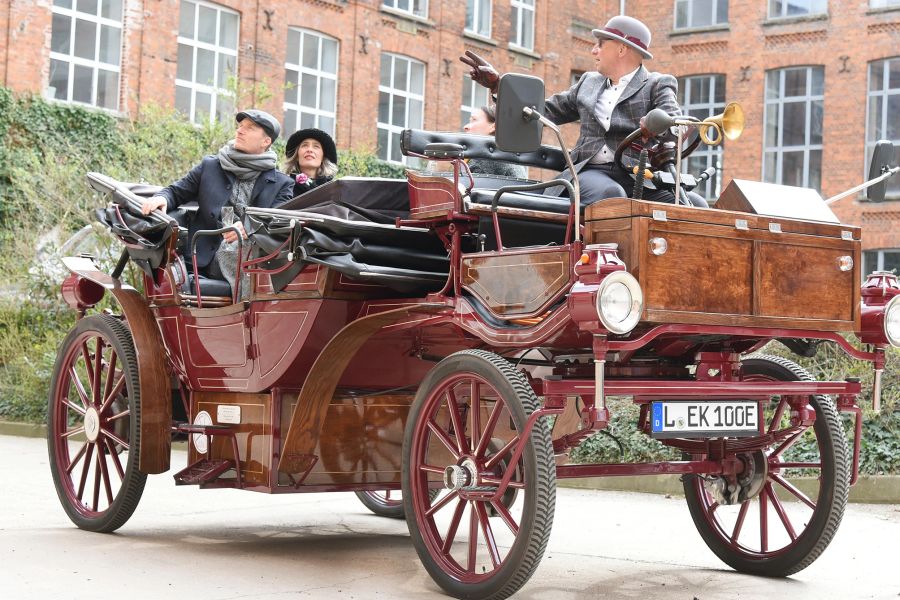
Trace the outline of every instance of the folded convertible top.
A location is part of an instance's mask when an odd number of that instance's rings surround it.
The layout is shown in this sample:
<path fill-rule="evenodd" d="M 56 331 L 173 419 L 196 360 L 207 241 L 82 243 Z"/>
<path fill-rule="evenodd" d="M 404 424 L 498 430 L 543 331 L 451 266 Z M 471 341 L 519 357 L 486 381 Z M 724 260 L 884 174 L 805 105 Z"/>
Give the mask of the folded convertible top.
<path fill-rule="evenodd" d="M 444 245 L 431 230 L 417 227 L 396 227 L 396 217 L 407 218 L 409 209 L 406 180 L 342 178 L 316 188 L 275 209 L 247 208 L 251 232 L 259 254 L 263 256 L 281 248 L 279 255 L 262 265 L 269 270 L 287 265 L 289 255 L 294 263 L 284 271 L 272 276 L 272 284 L 276 291 L 283 289 L 308 262 L 322 264 L 353 278 L 381 285 L 405 294 L 423 294 L 441 289 L 449 276 L 449 257 Z"/>

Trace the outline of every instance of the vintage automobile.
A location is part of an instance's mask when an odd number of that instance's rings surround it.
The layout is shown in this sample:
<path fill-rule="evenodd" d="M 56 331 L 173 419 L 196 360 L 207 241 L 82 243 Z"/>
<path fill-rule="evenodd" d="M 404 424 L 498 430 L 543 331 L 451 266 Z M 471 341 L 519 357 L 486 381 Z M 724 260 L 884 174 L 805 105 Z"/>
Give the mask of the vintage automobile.
<path fill-rule="evenodd" d="M 677 140 L 643 142 L 639 130 L 620 147 L 616 160 L 651 185 L 673 188 L 679 203 L 667 204 L 626 197 L 599 201 L 582 210 L 577 182 L 507 180 L 468 172 L 466 157 L 494 158 L 557 171 L 572 165 L 557 129 L 540 116 L 544 84 L 535 78 L 507 74 L 500 82 L 498 139 L 410 130 L 403 133 L 403 151 L 447 169 L 447 174 L 409 171 L 405 180 L 345 178 L 324 185 L 276 209 L 246 209 L 250 238 L 242 250 L 234 290 L 226 282 L 207 279 L 184 263 L 197 239 L 228 230 L 202 231 L 187 241 L 187 214 L 140 216 L 140 198 L 157 190 L 89 173 L 89 185 L 110 197 L 98 216 L 125 245 L 114 271 L 105 274 L 90 256 L 69 257 L 62 297 L 81 317 L 61 345 L 50 385 L 48 446 L 53 479 L 66 514 L 81 529 L 106 533 L 123 526 L 138 505 L 147 475 L 169 471 L 173 434 L 189 437 L 188 466 L 174 475 L 176 484 L 275 493 L 354 491 L 377 513 L 406 519 L 414 547 L 437 585 L 458 598 L 505 598 L 523 587 L 542 559 L 553 522 L 557 479 L 681 473 L 689 512 L 703 540 L 720 559 L 740 572 L 786 577 L 812 564 L 834 537 L 858 471 L 861 425 L 860 380 L 816 381 L 794 361 L 754 353 L 773 339 L 806 356 L 826 341 L 874 367 L 874 401 L 877 407 L 887 347 L 900 345 L 900 284 L 892 273 L 860 274 L 860 228 L 839 223 L 818 195 L 794 188 L 733 180 L 712 208 L 692 207 L 685 191 L 698 181 L 681 170 L 683 125 L 692 121 L 650 113 L 646 128 Z M 650 463 L 572 464 L 567 453 L 610 423 L 610 396 L 629 396 L 640 409 L 635 427 L 677 452 L 681 459 Z M 695 126 L 709 144 L 740 132 L 741 112 L 735 107 Z M 873 157 L 873 190 L 898 169 L 887 164 L 893 148 L 882 143 Z M 128 260 L 141 267 L 142 292 L 121 281 Z M 555 129 L 562 148 L 540 145 L 542 126 Z M 841 412 L 853 415 L 852 446 L 841 423 Z M 115 310 L 97 310 L 106 291 L 114 297 Z M 563 184 L 569 197 L 539 192 Z M 623 157 L 641 151 L 634 168 Z M 846 340 L 853 332 L 863 349 Z"/>

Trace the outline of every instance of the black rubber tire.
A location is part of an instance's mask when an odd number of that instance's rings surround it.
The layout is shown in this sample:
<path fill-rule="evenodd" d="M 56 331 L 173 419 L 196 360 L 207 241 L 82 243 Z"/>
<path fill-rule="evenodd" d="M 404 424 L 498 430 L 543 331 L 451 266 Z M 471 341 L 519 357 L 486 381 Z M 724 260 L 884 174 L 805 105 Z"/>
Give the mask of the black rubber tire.
<path fill-rule="evenodd" d="M 139 503 L 146 481 L 146 474 L 139 472 L 140 446 L 140 386 L 136 355 L 130 331 L 120 320 L 107 315 L 96 315 L 80 319 L 66 337 L 60 347 L 51 380 L 48 405 L 48 448 L 51 473 L 57 493 L 65 511 L 74 524 L 84 530 L 106 533 L 114 531 L 126 523 Z M 99 338 L 117 354 L 118 366 L 124 377 L 124 388 L 118 395 L 120 404 L 128 403 L 127 425 L 118 420 L 116 432 L 128 436 L 126 440 L 129 446 L 127 461 L 122 467 L 123 475 L 113 499 L 104 510 L 91 510 L 83 500 L 79 506 L 73 477 L 66 472 L 66 465 L 59 464 L 60 459 L 69 457 L 61 437 L 53 432 L 68 431 L 69 408 L 60 405 L 61 395 L 70 393 L 73 388 L 70 372 L 83 356 L 78 351 L 85 340 Z M 117 443 L 110 441 L 107 446 L 102 433 L 92 446 L 102 448 L 104 455 L 116 450 Z M 107 463 L 106 482 L 111 486 L 113 476 Z M 68 386 L 64 393 L 60 386 Z M 90 459 L 85 453 L 85 464 Z M 67 422 L 61 422 L 64 414 Z M 96 482 L 105 481 L 99 477 Z"/>
<path fill-rule="evenodd" d="M 813 428 L 818 441 L 821 464 L 821 481 L 815 507 L 805 528 L 796 539 L 773 556 L 756 556 L 749 552 L 740 551 L 729 545 L 718 530 L 710 524 L 704 502 L 702 481 L 695 476 L 684 476 L 684 492 L 691 516 L 703 540 L 721 560 L 739 572 L 772 577 L 785 577 L 803 570 L 819 557 L 833 538 L 843 516 L 849 493 L 849 452 L 845 433 L 837 410 L 831 400 L 823 396 L 813 396 L 809 402 L 817 414 Z M 786 358 L 764 355 L 753 355 L 742 362 L 742 376 L 760 376 L 783 381 L 814 381 L 813 377 L 804 369 Z"/>
<path fill-rule="evenodd" d="M 355 494 L 363 505 L 373 513 L 379 516 L 388 518 L 401 519 L 405 519 L 405 511 L 402 503 L 398 504 L 387 504 L 379 497 L 373 496 L 372 493 L 365 491 L 357 491 Z"/>
<path fill-rule="evenodd" d="M 464 582 L 453 573 L 446 571 L 432 555 L 417 522 L 416 507 L 412 478 L 414 438 L 419 421 L 426 418 L 425 405 L 433 390 L 438 389 L 442 381 L 467 373 L 473 373 L 487 381 L 504 401 L 517 431 L 521 431 L 530 415 L 540 404 L 524 377 L 507 361 L 493 353 L 481 350 L 465 350 L 446 357 L 429 372 L 421 384 L 411 408 L 404 435 L 402 467 L 402 489 L 411 539 L 424 566 L 436 583 L 448 593 L 458 598 L 486 600 L 499 600 L 511 596 L 525 584 L 535 571 L 545 551 L 551 530 L 555 508 L 556 488 L 556 474 L 550 432 L 545 419 L 541 419 L 535 424 L 519 463 L 524 472 L 525 488 L 519 491 L 522 513 L 519 531 L 507 555 L 488 578 L 474 583 Z"/>
<path fill-rule="evenodd" d="M 382 517 L 398 519 L 405 519 L 405 510 L 401 499 L 395 503 L 387 503 L 377 495 L 378 492 L 373 493 L 365 491 L 357 491 L 355 494 L 363 505 L 375 514 Z M 433 489 L 430 494 L 432 500 L 439 494 L 439 490 Z"/>

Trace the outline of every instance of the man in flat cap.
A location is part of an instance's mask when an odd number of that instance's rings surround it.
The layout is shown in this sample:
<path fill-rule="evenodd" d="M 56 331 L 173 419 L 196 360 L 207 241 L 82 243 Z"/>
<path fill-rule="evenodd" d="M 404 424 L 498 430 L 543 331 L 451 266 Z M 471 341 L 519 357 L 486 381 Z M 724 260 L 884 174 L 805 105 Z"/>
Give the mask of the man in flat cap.
<path fill-rule="evenodd" d="M 682 114 L 676 100 L 677 82 L 673 76 L 649 71 L 643 66 L 643 60 L 653 58 L 649 51 L 651 36 L 649 29 L 639 20 L 626 16 L 615 16 L 602 28 L 593 30 L 596 42 L 591 51 L 597 71 L 587 72 L 569 89 L 549 97 L 545 105 L 545 116 L 558 125 L 581 120 L 580 136 L 571 154 L 579 179 L 583 206 L 604 198 L 631 196 L 634 179 L 616 167 L 613 161 L 615 150 L 628 134 L 641 126 L 640 119 L 652 109 L 659 108 L 673 116 Z M 470 67 L 472 79 L 495 92 L 500 76 L 492 66 L 472 52 L 460 59 Z M 645 190 L 643 197 L 648 200 L 674 202 L 674 194 L 667 190 Z M 571 179 L 571 175 L 565 172 L 560 177 Z"/>
<path fill-rule="evenodd" d="M 198 210 L 189 227 L 189 240 L 197 230 L 211 230 L 221 228 L 232 214 L 238 216 L 234 223 L 246 238 L 241 218 L 245 207 L 251 206 L 267 208 L 276 207 L 293 197 L 293 180 L 276 169 L 277 155 L 270 148 L 280 133 L 280 124 L 271 114 L 254 109 L 238 112 L 235 118 L 237 125 L 235 138 L 221 147 L 216 155 L 207 156 L 180 180 L 161 190 L 159 194 L 143 201 L 142 210 L 145 215 L 158 208 L 164 212 L 191 201 L 198 201 Z M 203 275 L 216 279 L 226 279 L 233 285 L 236 266 L 236 255 L 232 256 L 237 236 L 232 230 L 223 234 L 225 244 L 215 237 L 202 237 L 198 239 L 196 254 L 198 267 Z M 224 260 L 214 260 L 220 248 L 228 250 Z M 227 269 L 233 262 L 235 266 Z"/>

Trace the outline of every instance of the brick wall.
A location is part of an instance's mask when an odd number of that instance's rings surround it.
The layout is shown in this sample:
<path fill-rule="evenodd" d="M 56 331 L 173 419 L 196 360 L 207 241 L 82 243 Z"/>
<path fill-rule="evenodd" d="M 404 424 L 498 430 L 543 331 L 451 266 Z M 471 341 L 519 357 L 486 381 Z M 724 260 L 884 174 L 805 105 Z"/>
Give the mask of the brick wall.
<path fill-rule="evenodd" d="M 501 70 L 532 74 L 544 78 L 548 94 L 567 88 L 573 73 L 592 69 L 590 30 L 618 12 L 619 1 L 602 0 L 537 0 L 534 56 L 509 49 L 510 7 L 508 0 L 494 1 L 491 40 L 464 35 L 465 5 L 461 0 L 431 0 L 427 20 L 408 18 L 382 9 L 380 0 L 222 0 L 218 3 L 240 13 L 239 76 L 244 83 L 263 82 L 274 95 L 260 107 L 282 116 L 286 30 L 291 26 L 315 30 L 339 40 L 336 140 L 340 148 L 375 149 L 380 60 L 382 51 L 404 55 L 426 63 L 425 128 L 457 130 L 462 82 L 466 69 L 457 59 L 467 48 L 480 54 Z M 741 139 L 726 146 L 724 183 L 733 178 L 760 179 L 761 172 L 765 70 L 794 65 L 823 65 L 825 72 L 824 150 L 822 192 L 825 198 L 861 182 L 865 171 L 864 158 L 867 70 L 869 61 L 900 55 L 900 10 L 871 11 L 866 0 L 831 0 L 827 18 L 767 21 L 765 2 L 730 2 L 728 26 L 711 31 L 673 32 L 674 0 L 627 1 L 626 12 L 644 20 L 654 32 L 650 69 L 681 75 L 724 73 L 728 100 L 741 102 L 747 114 L 747 129 Z M 134 117 L 146 103 L 174 105 L 179 0 L 125 0 L 121 97 L 121 112 Z M 48 84 L 52 0 L 0 0 L 0 82 L 18 91 L 42 92 Z M 895 202 L 875 205 L 847 197 L 833 206 L 843 221 L 867 225 L 865 248 L 900 247 Z M 577 137 L 577 124 L 563 127 L 569 144 Z"/>

